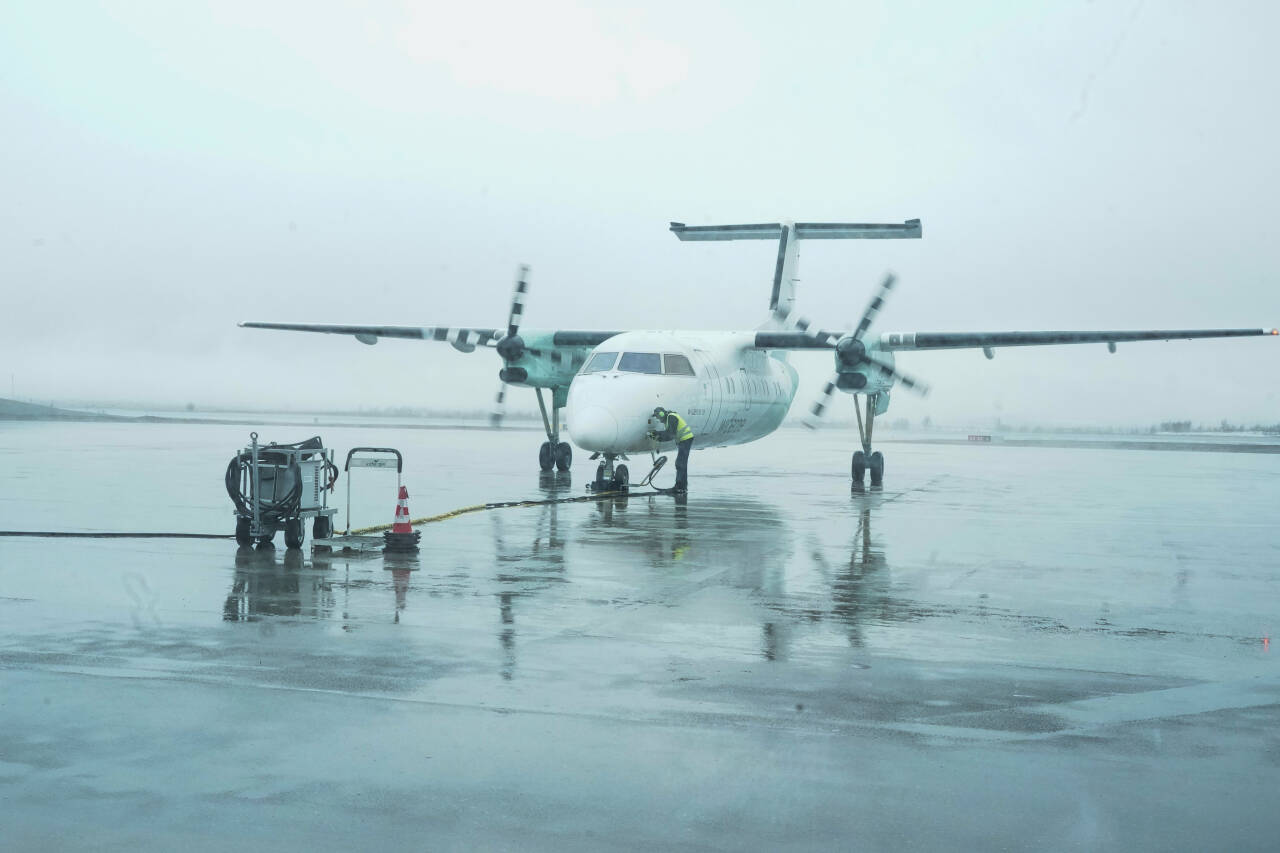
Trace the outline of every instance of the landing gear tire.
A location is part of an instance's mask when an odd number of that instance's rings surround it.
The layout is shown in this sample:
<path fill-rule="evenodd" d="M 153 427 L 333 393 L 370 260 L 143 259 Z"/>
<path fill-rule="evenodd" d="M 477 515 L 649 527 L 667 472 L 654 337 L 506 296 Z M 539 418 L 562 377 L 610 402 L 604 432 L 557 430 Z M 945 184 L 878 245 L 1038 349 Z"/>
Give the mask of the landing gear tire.
<path fill-rule="evenodd" d="M 301 548 L 304 538 L 304 533 L 303 524 L 301 519 L 291 519 L 285 523 L 285 543 L 287 548 L 292 549 L 296 549 Z"/>
<path fill-rule="evenodd" d="M 883 482 L 884 468 L 884 458 L 881 452 L 875 451 L 870 456 L 868 462 L 868 466 L 870 473 L 870 484 L 873 486 L 881 486 Z"/>
<path fill-rule="evenodd" d="M 866 454 L 862 451 L 857 451 L 852 455 L 851 472 L 853 482 L 860 485 L 863 481 L 864 475 L 867 468 L 867 459 Z"/>
<path fill-rule="evenodd" d="M 626 493 L 629 489 L 629 471 L 626 464 L 616 466 L 613 478 L 610 485 L 611 490 Z"/>
<path fill-rule="evenodd" d="M 250 533 L 251 523 L 250 519 L 238 517 L 236 523 L 235 537 L 238 544 L 244 546 L 251 545 L 253 541 L 252 537 Z"/>
<path fill-rule="evenodd" d="M 332 519 L 328 516 L 321 515 L 316 517 L 313 523 L 312 534 L 313 540 L 326 539 L 331 538 L 332 534 Z"/>
<path fill-rule="evenodd" d="M 539 464 L 542 471 L 550 471 L 555 464 L 555 455 L 550 442 L 543 442 L 539 450 Z"/>
<path fill-rule="evenodd" d="M 564 472 L 570 469 L 572 461 L 572 452 L 571 445 L 566 442 L 561 442 L 555 447 L 554 458 L 555 466 L 559 471 Z"/>
<path fill-rule="evenodd" d="M 605 490 L 606 484 L 604 477 L 605 468 L 604 463 L 600 463 L 597 468 L 593 486 L 593 491 L 599 492 Z"/>

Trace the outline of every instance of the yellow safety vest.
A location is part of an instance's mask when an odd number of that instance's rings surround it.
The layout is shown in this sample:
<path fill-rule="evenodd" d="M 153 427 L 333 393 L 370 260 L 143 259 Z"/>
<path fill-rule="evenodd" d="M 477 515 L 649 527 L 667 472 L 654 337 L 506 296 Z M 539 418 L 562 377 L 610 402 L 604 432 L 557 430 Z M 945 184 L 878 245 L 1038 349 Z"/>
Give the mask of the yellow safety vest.
<path fill-rule="evenodd" d="M 677 425 L 676 432 L 676 438 L 678 442 L 691 439 L 695 436 L 689 426 L 679 414 L 674 412 L 669 412 L 669 415 L 675 417 Z"/>

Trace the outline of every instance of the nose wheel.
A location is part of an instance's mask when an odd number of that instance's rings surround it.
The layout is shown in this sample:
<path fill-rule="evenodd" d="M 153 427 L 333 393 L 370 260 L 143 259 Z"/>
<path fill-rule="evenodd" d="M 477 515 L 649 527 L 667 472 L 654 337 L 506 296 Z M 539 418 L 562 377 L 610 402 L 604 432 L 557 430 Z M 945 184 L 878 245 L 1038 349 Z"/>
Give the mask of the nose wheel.
<path fill-rule="evenodd" d="M 605 454 L 603 459 L 598 465 L 594 480 L 589 487 L 590 491 L 598 492 L 615 491 L 626 492 L 629 488 L 629 470 L 626 464 L 614 464 L 617 456 L 613 454 Z"/>
<path fill-rule="evenodd" d="M 883 484 L 885 462 L 882 452 L 871 450 L 871 442 L 875 413 L 877 395 L 866 395 L 866 414 L 865 427 L 862 413 L 855 395 L 855 413 L 858 419 L 859 434 L 863 450 L 854 451 L 851 462 L 851 475 L 854 486 L 863 485 L 865 475 L 870 472 L 870 486 L 877 487 Z"/>

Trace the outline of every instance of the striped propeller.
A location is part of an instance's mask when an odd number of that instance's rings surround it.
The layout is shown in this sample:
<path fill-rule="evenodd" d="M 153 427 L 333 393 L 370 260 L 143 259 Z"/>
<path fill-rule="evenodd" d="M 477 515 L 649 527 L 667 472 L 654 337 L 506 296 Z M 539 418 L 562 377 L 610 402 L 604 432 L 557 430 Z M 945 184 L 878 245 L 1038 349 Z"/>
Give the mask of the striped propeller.
<path fill-rule="evenodd" d="M 524 341 L 519 335 L 519 330 L 523 317 L 524 305 L 529 286 L 528 281 L 530 270 L 529 265 L 521 265 L 518 269 L 508 319 L 507 333 L 496 345 L 498 353 L 503 360 L 509 364 L 517 361 L 524 356 L 527 350 Z M 490 419 L 491 425 L 496 427 L 501 425 L 506 413 L 506 395 L 508 387 L 506 381 L 500 381 Z M 506 373 L 505 367 L 502 373 Z"/>
<path fill-rule="evenodd" d="M 508 321 L 507 334 L 497 344 L 498 353 L 507 362 L 517 361 L 523 356 L 526 350 L 524 342 L 518 334 L 523 315 L 525 299 L 528 291 L 529 266 L 521 265 L 518 270 L 517 278 L 513 292 Z"/>
<path fill-rule="evenodd" d="M 866 384 L 866 379 L 860 371 L 865 368 L 869 368 L 918 394 L 925 395 L 929 392 L 927 384 L 900 371 L 894 366 L 878 359 L 869 353 L 863 339 L 885 304 L 896 282 L 896 276 L 887 272 L 853 332 L 842 336 L 829 332 L 809 332 L 808 322 L 801 319 L 796 322 L 796 328 L 819 339 L 825 343 L 833 338 L 839 338 L 834 346 L 837 368 L 825 384 L 819 397 L 811 406 L 802 423 L 811 429 L 816 429 L 821 419 L 829 408 L 836 390 L 841 389 L 855 393 Z"/>
<path fill-rule="evenodd" d="M 506 396 L 508 387 L 506 383 L 500 381 L 500 383 L 490 415 L 490 424 L 493 428 L 501 426 L 503 420 L 506 412 Z"/>

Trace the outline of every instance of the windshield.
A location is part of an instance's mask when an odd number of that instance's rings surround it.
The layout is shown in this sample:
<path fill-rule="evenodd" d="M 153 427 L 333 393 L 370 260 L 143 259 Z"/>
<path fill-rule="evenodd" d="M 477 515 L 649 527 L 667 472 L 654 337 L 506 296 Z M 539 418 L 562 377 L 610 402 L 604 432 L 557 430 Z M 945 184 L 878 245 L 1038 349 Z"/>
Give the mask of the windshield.
<path fill-rule="evenodd" d="M 597 352 L 590 360 L 584 368 L 582 372 L 585 374 L 609 370 L 613 367 L 618 354 L 615 352 Z"/>
<path fill-rule="evenodd" d="M 661 374 L 662 370 L 660 354 L 654 353 L 624 353 L 617 368 L 621 371 L 650 374 Z"/>
<path fill-rule="evenodd" d="M 677 375 L 694 376 L 695 373 L 687 357 L 680 354 L 664 354 L 664 372 L 668 375 Z"/>

